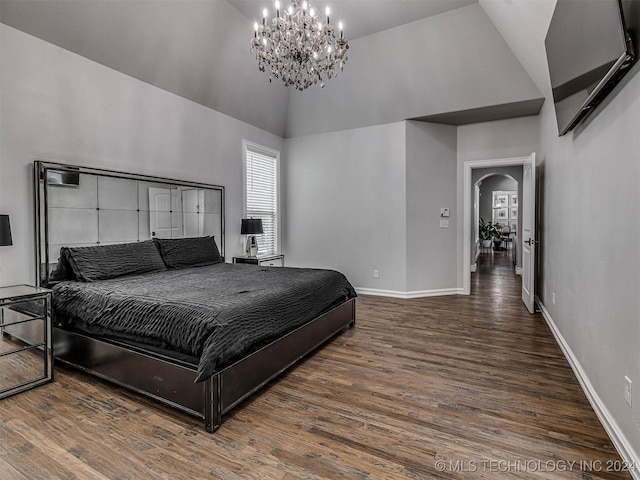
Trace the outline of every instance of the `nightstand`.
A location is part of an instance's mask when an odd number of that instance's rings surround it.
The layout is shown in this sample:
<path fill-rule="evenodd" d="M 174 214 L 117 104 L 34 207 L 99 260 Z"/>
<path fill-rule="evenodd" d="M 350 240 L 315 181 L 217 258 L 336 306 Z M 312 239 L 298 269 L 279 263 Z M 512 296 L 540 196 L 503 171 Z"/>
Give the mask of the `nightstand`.
<path fill-rule="evenodd" d="M 53 380 L 53 361 L 51 312 L 52 292 L 48 289 L 23 285 L 0 287 L 0 398 L 4 398 L 30 389 Z"/>
<path fill-rule="evenodd" d="M 269 266 L 284 267 L 284 254 L 276 254 L 274 255 L 269 255 L 254 257 L 243 256 L 233 257 L 233 263 L 241 263 L 258 265 L 263 266 Z"/>

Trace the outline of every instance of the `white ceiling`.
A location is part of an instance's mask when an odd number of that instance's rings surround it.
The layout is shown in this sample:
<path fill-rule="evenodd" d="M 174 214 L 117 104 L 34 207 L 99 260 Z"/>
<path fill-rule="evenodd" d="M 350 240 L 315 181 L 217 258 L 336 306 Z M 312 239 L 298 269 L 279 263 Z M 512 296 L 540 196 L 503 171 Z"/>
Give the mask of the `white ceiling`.
<path fill-rule="evenodd" d="M 323 13 L 327 5 L 331 10 L 331 19 L 333 23 L 343 22 L 345 30 L 345 36 L 349 39 L 354 39 L 428 17 L 433 16 L 475 3 L 479 0 L 317 0 L 309 0 L 312 7 L 319 8 Z M 273 13 L 275 0 L 227 0 L 252 22 L 259 20 L 265 7 Z M 280 0 L 281 5 L 285 6 L 289 5 L 289 0 Z"/>

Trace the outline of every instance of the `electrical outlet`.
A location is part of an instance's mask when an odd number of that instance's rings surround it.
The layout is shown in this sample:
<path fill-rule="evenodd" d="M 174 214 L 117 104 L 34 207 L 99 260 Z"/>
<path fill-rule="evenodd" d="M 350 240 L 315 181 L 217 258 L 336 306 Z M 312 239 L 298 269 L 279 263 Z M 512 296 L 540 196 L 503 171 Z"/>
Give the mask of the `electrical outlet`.
<path fill-rule="evenodd" d="M 624 394 L 625 400 L 629 407 L 632 407 L 632 382 L 630 378 L 626 376 L 625 377 L 625 387 Z"/>
<path fill-rule="evenodd" d="M 555 307 L 556 301 L 556 299 L 555 292 L 552 292 L 552 303 Z"/>
<path fill-rule="evenodd" d="M 379 270 L 375 269 L 373 271 L 373 278 L 379 278 Z"/>

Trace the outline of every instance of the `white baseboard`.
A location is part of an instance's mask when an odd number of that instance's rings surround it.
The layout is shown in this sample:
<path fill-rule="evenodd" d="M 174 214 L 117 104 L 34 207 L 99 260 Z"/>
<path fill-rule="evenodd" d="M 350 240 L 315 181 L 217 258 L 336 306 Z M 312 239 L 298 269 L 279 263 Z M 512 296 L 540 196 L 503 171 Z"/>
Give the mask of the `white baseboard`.
<path fill-rule="evenodd" d="M 521 276 L 522 274 L 522 267 L 520 267 L 516 266 L 515 268 L 515 272 L 516 274 Z"/>
<path fill-rule="evenodd" d="M 477 271 L 477 263 L 475 263 L 470 266 L 470 270 L 472 273 Z"/>
<path fill-rule="evenodd" d="M 406 292 L 400 291 L 356 287 L 355 290 L 360 295 L 367 295 L 389 297 L 407 299 L 428 297 L 463 294 L 463 289 L 459 288 L 439 289 L 416 291 L 410 291 Z"/>
<path fill-rule="evenodd" d="M 640 456 L 634 450 L 632 446 L 607 408 L 595 390 L 587 375 L 561 333 L 544 305 L 536 295 L 536 302 L 540 308 L 543 316 L 571 367 L 593 409 L 623 461 L 630 465 L 640 466 Z M 640 480 L 640 469 L 636 468 L 630 471 L 631 475 L 635 480 Z"/>

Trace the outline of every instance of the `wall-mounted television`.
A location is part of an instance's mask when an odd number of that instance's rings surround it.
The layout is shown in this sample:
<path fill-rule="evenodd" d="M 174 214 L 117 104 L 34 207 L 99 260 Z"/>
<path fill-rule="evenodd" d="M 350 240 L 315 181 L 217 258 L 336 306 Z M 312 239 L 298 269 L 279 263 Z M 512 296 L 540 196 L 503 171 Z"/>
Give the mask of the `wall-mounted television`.
<path fill-rule="evenodd" d="M 559 136 L 563 135 L 570 131 L 586 118 L 619 81 L 628 70 L 634 59 L 633 45 L 625 24 L 625 18 L 621 0 L 558 0 L 552 18 L 545 40 L 545 44 L 558 126 Z"/>

